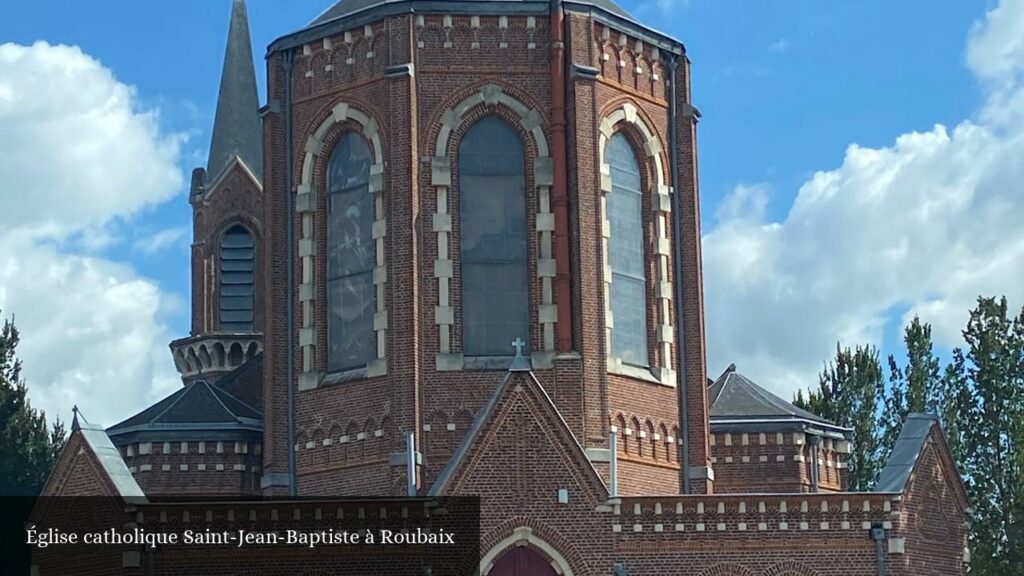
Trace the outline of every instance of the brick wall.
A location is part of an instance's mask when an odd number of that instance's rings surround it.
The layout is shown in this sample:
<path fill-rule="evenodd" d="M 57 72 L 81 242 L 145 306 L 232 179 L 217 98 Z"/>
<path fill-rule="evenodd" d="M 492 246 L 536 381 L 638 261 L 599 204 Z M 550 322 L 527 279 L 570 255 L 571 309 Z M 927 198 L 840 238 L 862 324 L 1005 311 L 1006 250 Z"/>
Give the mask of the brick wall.
<path fill-rule="evenodd" d="M 127 466 L 147 496 L 184 495 L 258 495 L 260 486 L 262 445 L 254 442 L 224 440 L 202 441 L 195 440 L 168 442 L 139 442 L 118 446 Z"/>
<path fill-rule="evenodd" d="M 811 468 L 812 464 L 811 451 L 816 449 L 811 446 L 805 433 L 791 431 L 779 432 L 770 430 L 765 432 L 716 432 L 709 436 L 711 459 L 716 475 L 716 492 L 725 493 L 812 492 Z M 845 442 L 823 439 L 818 447 L 819 491 L 828 492 L 838 492 L 846 489 L 847 456 Z"/>

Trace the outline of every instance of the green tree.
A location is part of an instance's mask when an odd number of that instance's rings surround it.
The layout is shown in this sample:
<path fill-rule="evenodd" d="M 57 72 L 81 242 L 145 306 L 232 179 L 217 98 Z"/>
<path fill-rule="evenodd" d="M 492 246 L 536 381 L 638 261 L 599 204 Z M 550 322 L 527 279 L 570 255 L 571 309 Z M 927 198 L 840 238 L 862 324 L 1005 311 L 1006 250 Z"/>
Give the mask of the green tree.
<path fill-rule="evenodd" d="M 909 413 L 921 413 L 936 410 L 941 393 L 940 363 L 933 350 L 930 324 L 922 323 L 916 315 L 904 331 L 904 341 L 907 353 L 907 361 L 905 366 L 900 366 L 891 354 L 888 359 L 890 376 L 888 387 L 884 396 L 884 408 L 881 419 L 882 426 L 879 459 L 882 463 L 886 461 Z"/>
<path fill-rule="evenodd" d="M 794 404 L 839 425 L 852 428 L 851 453 L 849 458 L 848 487 L 852 492 L 870 490 L 876 481 L 881 469 L 878 457 L 880 442 L 876 429 L 876 414 L 878 407 L 878 399 L 884 396 L 884 380 L 877 350 L 874 346 L 858 346 L 854 349 L 842 348 L 837 342 L 836 357 L 820 372 L 818 389 L 809 392 L 806 399 L 798 391 Z"/>
<path fill-rule="evenodd" d="M 980 298 L 963 333 L 966 351 L 955 350 L 953 361 L 944 374 L 942 396 L 942 416 L 953 452 L 964 479 L 975 513 L 971 528 L 972 574 L 1008 576 L 1024 574 L 1024 542 L 1021 538 L 1021 521 L 1024 515 L 1024 423 L 1024 310 L 1015 318 L 1008 315 L 1006 299 Z"/>
<path fill-rule="evenodd" d="M 21 363 L 14 354 L 19 341 L 19 333 L 13 322 L 5 319 L 0 334 L 0 495 L 37 495 L 42 488 L 64 443 L 65 433 L 63 424 L 58 420 L 48 427 L 44 412 L 32 408 L 27 397 L 27 387 L 21 376 Z"/>

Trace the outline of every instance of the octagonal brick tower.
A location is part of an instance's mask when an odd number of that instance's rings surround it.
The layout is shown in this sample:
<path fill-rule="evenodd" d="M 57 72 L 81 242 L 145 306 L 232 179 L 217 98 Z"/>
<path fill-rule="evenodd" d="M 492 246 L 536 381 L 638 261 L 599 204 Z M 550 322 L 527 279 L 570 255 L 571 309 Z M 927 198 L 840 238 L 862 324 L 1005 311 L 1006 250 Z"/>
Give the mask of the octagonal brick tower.
<path fill-rule="evenodd" d="M 418 492 L 428 492 L 507 375 L 514 352 L 510 335 L 525 341 L 532 372 L 596 470 L 608 480 L 610 431 L 618 434 L 618 491 L 623 494 L 712 492 L 713 476 L 708 459 L 705 354 L 695 136 L 698 113 L 690 103 L 689 66 L 682 43 L 645 26 L 609 0 L 587 2 L 342 0 L 301 30 L 274 41 L 267 50 L 268 101 L 263 118 L 264 181 L 264 472 L 262 484 L 265 494 L 287 494 L 291 488 L 290 457 L 295 457 L 294 491 L 300 495 L 406 493 L 406 435 L 416 434 Z"/>

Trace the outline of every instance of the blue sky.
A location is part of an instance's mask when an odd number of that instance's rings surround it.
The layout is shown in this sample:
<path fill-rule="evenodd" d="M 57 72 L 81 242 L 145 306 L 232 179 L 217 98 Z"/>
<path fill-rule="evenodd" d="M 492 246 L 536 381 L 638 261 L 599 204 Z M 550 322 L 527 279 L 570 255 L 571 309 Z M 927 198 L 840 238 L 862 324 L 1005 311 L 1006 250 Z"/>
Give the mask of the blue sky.
<path fill-rule="evenodd" d="M 1019 234 L 994 234 L 1024 216 L 1016 177 L 1024 122 L 1006 105 L 1020 95 L 1024 48 L 1013 32 L 1024 25 L 1024 2 L 929 2 L 738 0 L 624 0 L 621 6 L 685 43 L 693 65 L 694 102 L 703 114 L 699 134 L 710 374 L 735 361 L 751 377 L 788 396 L 797 385 L 809 385 L 838 338 L 850 343 L 872 342 L 892 351 L 907 313 L 919 313 L 935 323 L 940 346 L 949 349 L 976 293 L 1008 294 L 1017 307 L 1022 303 L 1019 271 L 1024 260 L 1024 241 Z M 75 210 L 12 227 L 6 245 L 0 237 L 0 307 L 19 316 L 27 374 L 38 405 L 65 413 L 68 404 L 123 387 L 133 388 L 123 399 L 91 408 L 109 423 L 174 388 L 174 375 L 165 341 L 187 334 L 190 220 L 186 191 L 190 169 L 206 163 L 230 1 L 131 2 L 67 1 L 11 3 L 0 21 L 0 45 L 7 43 L 7 59 L 0 51 L 0 129 L 29 107 L 16 98 L 24 74 L 50 84 L 65 99 L 80 93 L 69 82 L 110 87 L 88 105 L 114 106 L 118 118 L 138 129 L 140 165 L 162 176 L 150 182 L 116 181 L 109 209 Z M 260 92 L 264 84 L 263 50 L 271 40 L 306 24 L 330 4 L 324 0 L 248 1 Z M 20 187 L 0 148 L 0 197 L 6 206 L 53 194 L 54 212 L 73 191 L 35 190 L 32 178 Z M 30 267 L 29 259 L 15 254 L 32 254 L 46 264 L 55 297 L 49 306 L 41 306 L 39 292 L 1 271 Z M 118 289 L 143 295 L 139 309 L 108 303 L 118 311 L 106 313 L 104 296 Z M 59 351 L 66 322 L 81 322 L 81 351 Z M 27 150 L 45 131 L 32 124 L 12 145 Z M 56 61 L 77 62 L 91 77 L 70 76 Z M 37 42 L 78 47 L 80 53 L 28 48 Z M 90 296 L 68 297 L 89 281 L 106 289 Z M 129 344 L 115 333 L 127 325 L 140 330 Z M 63 326 L 57 322 L 64 307 L 76 307 Z M 44 110 L 13 127 L 45 119 Z M 147 357 L 126 367 L 124 354 Z M 124 352 L 100 352 L 103 342 Z"/>

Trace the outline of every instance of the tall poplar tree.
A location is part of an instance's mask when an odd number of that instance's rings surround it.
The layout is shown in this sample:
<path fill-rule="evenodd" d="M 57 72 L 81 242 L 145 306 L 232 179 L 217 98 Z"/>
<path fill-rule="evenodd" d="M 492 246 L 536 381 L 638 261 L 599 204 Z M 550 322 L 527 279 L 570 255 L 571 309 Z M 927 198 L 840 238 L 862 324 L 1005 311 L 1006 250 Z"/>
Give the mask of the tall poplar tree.
<path fill-rule="evenodd" d="M 971 313 L 964 335 L 966 353 L 956 349 L 953 362 L 944 374 L 942 412 L 947 434 L 975 512 L 971 530 L 971 574 L 1013 576 L 1024 575 L 1024 540 L 1020 531 L 1024 517 L 1024 402 L 1024 310 L 1015 318 L 1009 316 L 1005 298 L 979 298 L 977 306 Z"/>
<path fill-rule="evenodd" d="M 937 412 L 941 393 L 940 360 L 934 355 L 930 324 L 921 322 L 916 315 L 904 331 L 904 341 L 906 348 L 907 358 L 905 366 L 900 366 L 891 354 L 888 359 L 890 377 L 884 400 L 884 408 L 881 420 L 882 425 L 879 460 L 886 461 L 909 413 Z"/>

